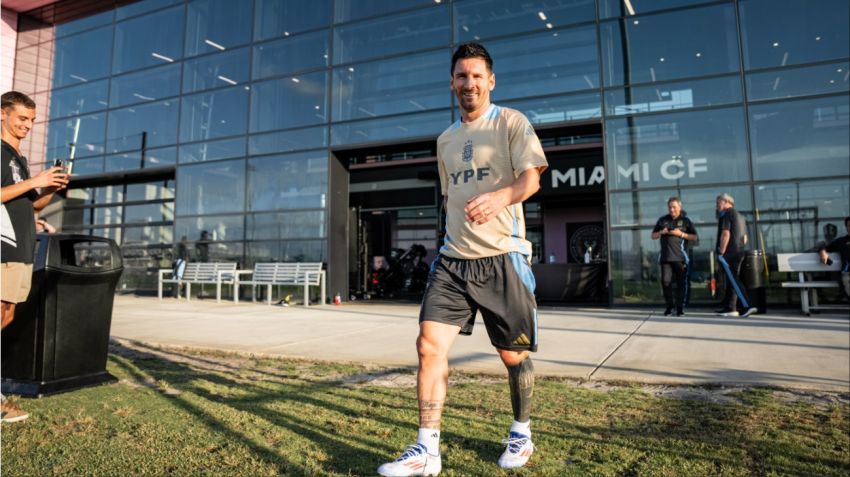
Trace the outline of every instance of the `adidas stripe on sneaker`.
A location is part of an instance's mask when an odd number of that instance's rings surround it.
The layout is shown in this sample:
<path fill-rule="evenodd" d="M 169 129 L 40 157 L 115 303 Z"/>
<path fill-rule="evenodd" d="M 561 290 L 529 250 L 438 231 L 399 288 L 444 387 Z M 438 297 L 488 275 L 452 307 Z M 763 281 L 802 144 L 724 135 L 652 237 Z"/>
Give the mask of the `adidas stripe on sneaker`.
<path fill-rule="evenodd" d="M 498 463 L 501 468 L 508 469 L 521 467 L 525 465 L 534 451 L 534 446 L 529 436 L 511 431 L 508 438 L 502 442 L 507 448 L 499 459 Z"/>
<path fill-rule="evenodd" d="M 407 447 L 399 458 L 392 462 L 381 465 L 377 471 L 379 475 L 386 477 L 430 476 L 437 476 L 441 470 L 441 456 L 430 454 L 424 445 L 418 443 Z"/>

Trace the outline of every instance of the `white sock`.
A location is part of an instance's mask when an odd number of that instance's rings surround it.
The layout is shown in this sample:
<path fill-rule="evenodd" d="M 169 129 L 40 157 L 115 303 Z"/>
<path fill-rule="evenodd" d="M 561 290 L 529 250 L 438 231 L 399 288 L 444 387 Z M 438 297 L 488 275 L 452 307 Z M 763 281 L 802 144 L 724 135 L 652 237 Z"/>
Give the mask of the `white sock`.
<path fill-rule="evenodd" d="M 433 455 L 439 455 L 439 451 L 440 429 L 419 428 L 417 443 L 424 445 L 429 453 Z"/>
<path fill-rule="evenodd" d="M 530 423 L 530 419 L 529 421 L 522 423 L 523 422 L 513 421 L 509 432 L 515 432 L 529 437 L 531 436 Z"/>

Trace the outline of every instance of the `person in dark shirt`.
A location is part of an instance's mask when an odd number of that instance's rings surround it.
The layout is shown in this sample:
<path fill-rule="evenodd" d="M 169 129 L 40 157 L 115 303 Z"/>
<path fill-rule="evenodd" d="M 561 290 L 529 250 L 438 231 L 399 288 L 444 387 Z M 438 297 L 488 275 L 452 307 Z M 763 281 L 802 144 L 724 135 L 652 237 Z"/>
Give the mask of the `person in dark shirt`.
<path fill-rule="evenodd" d="M 687 293 L 688 271 L 691 260 L 689 256 L 686 244 L 687 241 L 696 241 L 698 237 L 692 221 L 683 213 L 681 200 L 677 197 L 670 197 L 667 202 L 669 214 L 659 218 L 651 234 L 652 240 L 660 240 L 661 249 L 659 259 L 663 292 L 666 306 L 664 316 L 671 316 L 675 310 L 676 316 L 684 316 L 683 310 Z"/>
<path fill-rule="evenodd" d="M 748 243 L 748 238 L 745 219 L 734 207 L 734 198 L 725 192 L 716 197 L 716 208 L 718 215 L 718 227 L 716 249 L 718 260 L 726 278 L 726 288 L 721 308 L 715 312 L 720 316 L 741 316 L 737 309 L 738 300 L 744 311 L 743 316 L 748 316 L 757 311 L 756 307 L 752 307 L 740 278 L 740 274 Z"/>
<path fill-rule="evenodd" d="M 850 299 L 850 215 L 844 219 L 844 224 L 848 235 L 836 239 L 818 250 L 821 260 L 824 264 L 828 264 L 830 260 L 829 253 L 839 252 L 841 259 L 841 270 L 839 280 L 840 287 L 846 298 Z"/>
<path fill-rule="evenodd" d="M 2 187 L 0 191 L 2 202 L 0 231 L 2 231 L 2 246 L 0 250 L 2 293 L 2 323 L 0 329 L 4 329 L 13 321 L 16 304 L 26 300 L 31 286 L 32 270 L 36 229 L 34 215 L 49 203 L 55 191 L 66 187 L 68 179 L 59 166 L 47 169 L 34 177 L 30 176 L 27 160 L 20 154 L 20 143 L 27 135 L 33 125 L 36 106 L 32 99 L 21 93 L 12 91 L 2 94 L 2 155 L 0 159 L 2 167 Z M 2 422 L 13 422 L 26 419 L 29 414 L 2 398 Z"/>

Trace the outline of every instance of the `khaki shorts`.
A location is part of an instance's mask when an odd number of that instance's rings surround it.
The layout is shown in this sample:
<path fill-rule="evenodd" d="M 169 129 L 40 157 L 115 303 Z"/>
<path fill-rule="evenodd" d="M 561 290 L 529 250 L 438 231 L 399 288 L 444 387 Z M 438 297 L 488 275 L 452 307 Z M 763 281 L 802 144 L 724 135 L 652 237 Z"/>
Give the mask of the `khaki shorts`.
<path fill-rule="evenodd" d="M 13 262 L 2 263 L 0 282 L 2 282 L 2 301 L 12 303 L 20 303 L 26 301 L 30 291 L 32 279 L 32 264 L 28 264 Z"/>

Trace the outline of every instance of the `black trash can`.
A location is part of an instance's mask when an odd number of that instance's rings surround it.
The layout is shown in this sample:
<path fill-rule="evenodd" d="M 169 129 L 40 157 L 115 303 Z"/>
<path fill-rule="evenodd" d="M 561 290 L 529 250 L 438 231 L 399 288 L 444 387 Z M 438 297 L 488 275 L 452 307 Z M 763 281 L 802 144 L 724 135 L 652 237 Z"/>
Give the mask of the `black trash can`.
<path fill-rule="evenodd" d="M 764 255 L 761 250 L 747 251 L 742 265 L 741 272 L 741 280 L 746 290 L 752 306 L 756 307 L 759 313 L 766 313 L 765 262 Z"/>
<path fill-rule="evenodd" d="M 37 238 L 32 287 L 27 301 L 17 305 L 14 320 L 2 333 L 2 392 L 37 397 L 117 380 L 106 369 L 114 292 L 123 269 L 122 259 L 119 247 L 112 240 L 94 236 L 64 234 L 39 234 Z"/>

